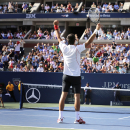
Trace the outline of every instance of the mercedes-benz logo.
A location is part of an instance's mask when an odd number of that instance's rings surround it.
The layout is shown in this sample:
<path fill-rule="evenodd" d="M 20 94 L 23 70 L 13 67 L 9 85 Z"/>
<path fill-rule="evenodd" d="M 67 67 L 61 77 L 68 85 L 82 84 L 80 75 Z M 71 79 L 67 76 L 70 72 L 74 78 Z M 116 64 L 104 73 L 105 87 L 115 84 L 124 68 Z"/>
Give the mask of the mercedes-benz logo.
<path fill-rule="evenodd" d="M 41 95 L 39 90 L 35 88 L 31 88 L 27 90 L 29 91 L 26 92 L 26 100 L 30 103 L 37 103 L 40 99 Z M 36 95 L 37 93 L 37 97 Z"/>

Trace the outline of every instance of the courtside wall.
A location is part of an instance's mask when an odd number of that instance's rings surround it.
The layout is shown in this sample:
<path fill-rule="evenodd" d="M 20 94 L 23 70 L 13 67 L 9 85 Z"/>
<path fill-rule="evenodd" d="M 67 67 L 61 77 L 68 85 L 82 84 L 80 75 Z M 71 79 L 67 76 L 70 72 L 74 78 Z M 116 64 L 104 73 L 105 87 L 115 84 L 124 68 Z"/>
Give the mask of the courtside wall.
<path fill-rule="evenodd" d="M 38 84 L 57 85 L 62 85 L 62 73 L 49 73 L 31 72 L 0 72 L 0 83 L 4 83 L 5 85 L 5 87 L 8 83 L 8 81 L 12 81 L 10 82 L 14 84 L 14 93 L 17 101 L 19 101 L 20 96 L 18 92 L 18 87 L 17 85 L 19 80 L 20 80 L 24 83 Z M 120 82 L 122 89 L 130 89 L 130 74 L 89 74 L 83 73 L 85 74 L 81 74 L 81 86 L 83 87 L 85 86 L 87 82 L 89 82 L 91 87 L 106 88 L 110 88 L 114 86 L 116 84 L 114 83 Z M 52 88 L 46 87 L 39 86 L 41 87 L 33 86 L 26 86 L 24 85 L 26 91 L 31 88 L 33 87 L 38 89 L 40 92 L 41 96 L 39 102 L 50 103 L 58 103 L 59 101 L 61 90 L 60 88 L 56 88 L 50 87 Z M 111 103 L 109 102 L 114 100 L 114 96 L 113 91 L 97 91 L 93 90 L 91 96 L 92 100 L 92 104 L 108 105 Z M 9 97 L 10 96 L 5 96 L 5 94 L 3 94 L 3 98 L 4 102 L 11 102 L 14 100 Z M 121 95 L 125 95 L 130 96 L 130 92 L 121 92 Z M 83 96 L 83 89 L 82 91 L 82 98 Z M 4 91 L 5 93 L 5 89 L 4 87 Z"/>

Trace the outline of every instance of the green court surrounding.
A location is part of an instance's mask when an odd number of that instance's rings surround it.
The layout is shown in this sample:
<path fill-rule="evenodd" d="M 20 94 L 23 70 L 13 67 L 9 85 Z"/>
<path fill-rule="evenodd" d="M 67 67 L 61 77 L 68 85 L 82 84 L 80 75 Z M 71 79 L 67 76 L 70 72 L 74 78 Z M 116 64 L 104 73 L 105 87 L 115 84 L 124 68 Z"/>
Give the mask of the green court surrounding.
<path fill-rule="evenodd" d="M 31 107 L 29 108 L 34 107 L 38 107 L 36 108 L 45 107 L 58 107 L 59 106 L 58 103 L 37 103 L 29 105 L 31 104 L 29 103 L 25 103 L 24 102 L 23 107 Z M 6 102 L 5 104 L 4 102 L 5 108 L 0 108 L 1 109 L 19 109 L 19 105 L 21 104 L 17 103 L 11 102 L 13 103 L 9 102 Z M 106 107 L 109 108 L 107 107 L 112 108 L 130 108 L 130 106 L 116 106 L 102 105 L 82 105 L 81 103 L 81 108 L 82 106 L 91 107 Z M 65 104 L 65 106 L 70 107 L 74 106 L 74 104 Z"/>

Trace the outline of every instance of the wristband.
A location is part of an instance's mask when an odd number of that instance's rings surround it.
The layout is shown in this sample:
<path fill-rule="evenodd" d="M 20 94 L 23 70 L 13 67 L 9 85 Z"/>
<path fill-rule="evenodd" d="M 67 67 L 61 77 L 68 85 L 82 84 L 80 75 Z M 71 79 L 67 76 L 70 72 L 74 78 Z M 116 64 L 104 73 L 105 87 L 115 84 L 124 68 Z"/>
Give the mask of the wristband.
<path fill-rule="evenodd" d="M 54 29 L 57 30 L 58 30 L 58 26 L 56 25 L 54 25 Z"/>
<path fill-rule="evenodd" d="M 99 30 L 95 29 L 94 34 L 96 34 L 97 35 Z"/>

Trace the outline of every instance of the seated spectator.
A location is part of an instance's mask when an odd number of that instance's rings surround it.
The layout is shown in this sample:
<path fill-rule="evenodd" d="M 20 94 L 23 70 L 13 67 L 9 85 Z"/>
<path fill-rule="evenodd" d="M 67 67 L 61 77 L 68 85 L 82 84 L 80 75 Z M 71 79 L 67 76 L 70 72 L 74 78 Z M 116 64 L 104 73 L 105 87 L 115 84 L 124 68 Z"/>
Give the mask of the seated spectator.
<path fill-rule="evenodd" d="M 61 13 L 62 11 L 60 7 L 57 7 L 56 13 L 57 11 L 57 13 Z"/>
<path fill-rule="evenodd" d="M 13 72 L 19 72 L 19 69 L 16 64 L 14 68 L 13 67 Z"/>
<path fill-rule="evenodd" d="M 118 12 L 119 7 L 117 3 L 118 2 L 115 2 L 114 9 L 115 12 Z"/>
<path fill-rule="evenodd" d="M 79 6 L 77 2 L 75 8 L 77 10 Z"/>
<path fill-rule="evenodd" d="M 53 4 L 51 9 L 55 9 L 55 5 Z"/>
<path fill-rule="evenodd" d="M 102 9 L 103 14 L 104 13 L 107 12 L 107 7 L 106 9 L 104 5 Z"/>
<path fill-rule="evenodd" d="M 104 66 L 102 66 L 101 72 L 104 73 L 108 72 L 107 71 L 106 67 Z"/>
<path fill-rule="evenodd" d="M 64 67 L 62 63 L 60 63 L 59 67 L 59 71 L 62 72 L 63 72 Z"/>
<path fill-rule="evenodd" d="M 9 37 L 8 35 L 8 39 L 13 39 L 13 36 L 12 38 L 11 33 Z"/>
<path fill-rule="evenodd" d="M 58 66 L 54 69 L 54 72 L 60 72 L 60 70 Z"/>
<path fill-rule="evenodd" d="M 91 8 L 96 8 L 95 2 L 93 2 L 93 5 L 92 3 Z"/>
<path fill-rule="evenodd" d="M 119 69 L 119 73 L 121 74 L 125 74 L 126 73 L 126 69 L 124 67 L 120 66 Z"/>
<path fill-rule="evenodd" d="M 116 34 L 115 39 L 116 40 L 120 40 L 120 36 L 119 38 L 118 34 Z"/>
<path fill-rule="evenodd" d="M 112 40 L 112 36 L 109 31 L 108 33 L 107 31 L 107 35 L 106 35 L 108 38 L 108 40 Z"/>
<path fill-rule="evenodd" d="M 54 72 L 54 70 L 53 65 L 50 65 L 50 69 L 49 67 L 48 72 Z"/>
<path fill-rule="evenodd" d="M 6 13 L 7 13 L 7 6 L 5 4 L 3 7 L 3 12 Z"/>
<path fill-rule="evenodd" d="M 122 12 L 124 4 L 123 6 L 123 3 L 121 3 L 120 8 L 119 6 L 118 12 Z"/>
<path fill-rule="evenodd" d="M 7 34 L 4 34 L 3 40 L 4 39 L 8 39 Z"/>
<path fill-rule="evenodd" d="M 117 30 L 114 30 L 113 36 L 115 37 L 118 33 Z"/>
<path fill-rule="evenodd" d="M 17 1 L 15 5 L 14 6 L 14 10 L 16 14 L 18 11 L 18 6 Z"/>
<path fill-rule="evenodd" d="M 103 5 L 103 9 L 105 7 L 106 10 L 108 5 L 106 3 L 106 1 Z"/>
<path fill-rule="evenodd" d="M 46 12 L 48 10 L 49 12 L 50 7 L 47 3 L 45 7 Z"/>
<path fill-rule="evenodd" d="M 110 2 L 109 3 L 107 7 L 107 12 L 113 12 L 114 10 Z"/>
<path fill-rule="evenodd" d="M 104 34 L 104 40 L 108 40 L 108 36 L 107 38 L 106 34 Z"/>
<path fill-rule="evenodd" d="M 26 11 L 27 13 L 31 12 L 31 8 L 33 7 L 31 3 L 29 3 L 29 5 Z"/>
<path fill-rule="evenodd" d="M 1 4 L 0 6 L 0 11 L 1 11 L 3 7 L 2 6 Z"/>
<path fill-rule="evenodd" d="M 23 9 L 23 11 L 21 12 L 26 13 L 27 7 L 28 7 L 26 3 L 23 3 L 22 7 Z"/>
<path fill-rule="evenodd" d="M 130 61 L 127 57 L 126 55 L 124 60 L 123 58 L 123 63 L 126 63 L 128 66 L 129 69 Z"/>
<path fill-rule="evenodd" d="M 101 12 L 102 12 L 102 8 L 99 7 L 101 6 L 97 6 L 96 11 Z"/>
<path fill-rule="evenodd" d="M 83 7 L 81 13 L 85 13 L 85 9 Z"/>
<path fill-rule="evenodd" d="M 43 13 L 44 13 L 44 9 L 45 11 L 43 3 L 40 8 L 40 12 Z"/>
<path fill-rule="evenodd" d="M 37 72 L 44 72 L 44 69 L 42 64 L 41 63 L 37 69 Z"/>
<path fill-rule="evenodd" d="M 25 72 L 25 70 L 23 66 L 21 64 L 20 67 L 19 72 Z"/>
<path fill-rule="evenodd" d="M 48 8 L 45 12 L 45 13 L 49 13 L 49 12 Z"/>
<path fill-rule="evenodd" d="M 52 8 L 50 13 L 54 13 L 53 9 Z"/>

